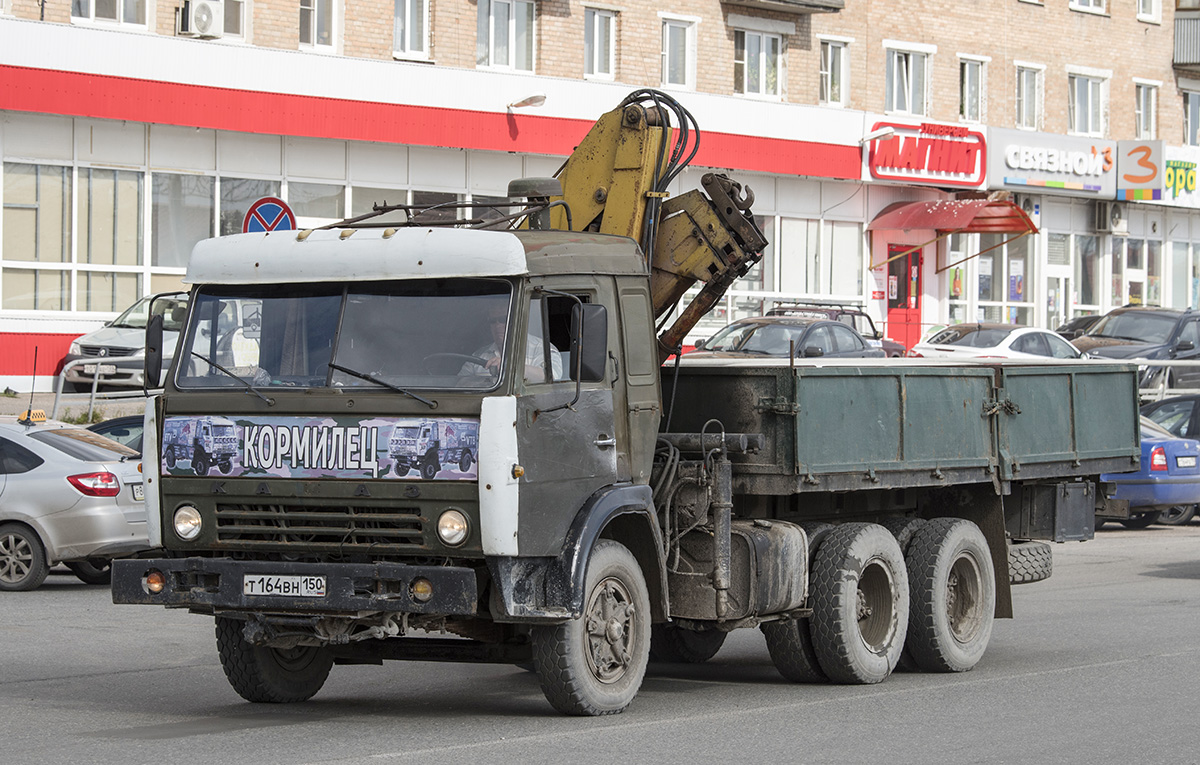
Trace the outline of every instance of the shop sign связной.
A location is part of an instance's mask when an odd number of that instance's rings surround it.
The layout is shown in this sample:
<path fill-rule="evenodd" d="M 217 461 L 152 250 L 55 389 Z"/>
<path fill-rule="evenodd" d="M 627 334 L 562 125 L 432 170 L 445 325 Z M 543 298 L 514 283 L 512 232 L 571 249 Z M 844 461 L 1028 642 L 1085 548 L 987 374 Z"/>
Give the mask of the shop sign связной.
<path fill-rule="evenodd" d="M 994 128 L 989 131 L 988 175 L 990 188 L 1100 199 L 1114 199 L 1116 192 L 1117 147 L 1115 141 Z"/>

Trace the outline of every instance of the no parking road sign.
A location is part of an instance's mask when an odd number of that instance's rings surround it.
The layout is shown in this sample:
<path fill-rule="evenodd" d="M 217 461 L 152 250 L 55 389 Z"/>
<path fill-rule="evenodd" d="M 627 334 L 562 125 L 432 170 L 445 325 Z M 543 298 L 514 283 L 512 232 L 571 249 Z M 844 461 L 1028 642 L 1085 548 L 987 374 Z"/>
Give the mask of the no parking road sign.
<path fill-rule="evenodd" d="M 292 211 L 284 201 L 274 197 L 264 197 L 253 203 L 246 215 L 243 222 L 242 233 L 248 233 L 291 230 L 296 230 L 296 220 Z"/>

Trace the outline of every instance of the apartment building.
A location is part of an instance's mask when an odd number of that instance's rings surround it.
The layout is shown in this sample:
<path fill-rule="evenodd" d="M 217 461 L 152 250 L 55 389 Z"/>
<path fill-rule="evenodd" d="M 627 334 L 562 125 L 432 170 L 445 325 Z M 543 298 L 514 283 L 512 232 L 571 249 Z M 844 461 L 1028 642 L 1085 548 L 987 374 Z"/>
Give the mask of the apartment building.
<path fill-rule="evenodd" d="M 704 133 L 694 169 L 677 180 L 677 192 L 693 188 L 704 170 L 718 168 L 754 188 L 757 214 L 772 243 L 762 262 L 697 329 L 699 337 L 731 319 L 759 313 L 776 301 L 814 299 L 860 304 L 906 343 L 932 324 L 983 319 L 1047 325 L 1130 302 L 1196 305 L 1200 271 L 1200 197 L 1195 188 L 1200 112 L 1200 13 L 1190 0 L 687 0 L 675 3 L 557 0 L 0 0 L 0 384 L 27 389 L 35 346 L 42 389 L 73 338 L 109 319 L 140 296 L 180 288 L 191 246 L 202 237 L 240 232 L 249 205 L 265 195 L 285 199 L 305 227 L 364 212 L 377 202 L 493 201 L 515 176 L 552 174 L 595 118 L 638 87 L 670 91 L 695 115 Z M 1025 212 L 998 226 L 999 197 Z"/>

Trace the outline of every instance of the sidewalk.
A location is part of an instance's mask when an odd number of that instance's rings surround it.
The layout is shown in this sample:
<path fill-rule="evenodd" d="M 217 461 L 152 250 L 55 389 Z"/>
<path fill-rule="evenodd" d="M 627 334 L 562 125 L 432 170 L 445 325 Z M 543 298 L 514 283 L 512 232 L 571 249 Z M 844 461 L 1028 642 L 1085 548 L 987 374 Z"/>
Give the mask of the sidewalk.
<path fill-rule="evenodd" d="M 143 413 L 146 400 L 142 396 L 119 399 L 103 399 L 98 396 L 95 403 L 95 410 L 102 413 L 101 419 L 108 419 L 119 416 Z M 62 419 L 66 416 L 82 416 L 87 414 L 89 393 L 64 393 L 59 400 L 58 418 Z M 27 390 L 14 396 L 0 395 L 0 416 L 19 415 L 29 408 L 30 395 Z M 34 393 L 33 398 L 33 408 L 43 410 L 49 418 L 56 398 L 53 393 Z"/>

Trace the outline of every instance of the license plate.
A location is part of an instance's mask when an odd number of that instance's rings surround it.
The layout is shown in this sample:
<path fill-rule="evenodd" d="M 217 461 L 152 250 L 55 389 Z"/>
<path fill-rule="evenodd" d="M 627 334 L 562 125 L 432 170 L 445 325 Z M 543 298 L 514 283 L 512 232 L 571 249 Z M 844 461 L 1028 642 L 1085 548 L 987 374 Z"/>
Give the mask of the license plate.
<path fill-rule="evenodd" d="M 144 491 L 143 484 L 133 484 L 132 487 L 133 492 L 133 496 L 136 501 L 144 501 Z"/>
<path fill-rule="evenodd" d="M 1194 456 L 1181 456 L 1177 458 L 1177 466 L 1183 468 L 1189 468 L 1196 467 L 1197 463 L 1197 458 Z"/>
<path fill-rule="evenodd" d="M 112 375 L 116 373 L 116 364 L 85 364 L 83 368 L 85 373 L 88 374 Z"/>
<path fill-rule="evenodd" d="M 243 595 L 289 596 L 294 597 L 325 597 L 326 578 L 321 576 L 260 575 L 243 575 Z"/>

